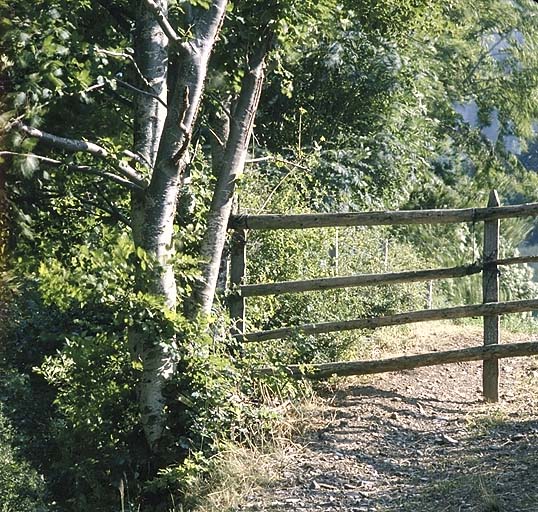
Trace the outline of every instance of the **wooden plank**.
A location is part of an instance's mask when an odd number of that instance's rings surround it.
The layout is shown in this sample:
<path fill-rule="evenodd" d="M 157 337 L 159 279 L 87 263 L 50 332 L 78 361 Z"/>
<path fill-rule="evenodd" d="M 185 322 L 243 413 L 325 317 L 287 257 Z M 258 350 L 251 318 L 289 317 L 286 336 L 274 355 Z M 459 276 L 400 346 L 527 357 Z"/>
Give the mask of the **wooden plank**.
<path fill-rule="evenodd" d="M 283 368 L 261 368 L 256 370 L 257 375 L 278 375 L 284 373 L 298 378 L 303 377 L 314 379 L 328 378 L 333 375 L 342 376 L 363 375 L 405 370 L 427 366 L 431 366 L 469 361 L 528 356 L 538 354 L 538 342 L 530 342 L 499 345 L 480 346 L 462 349 L 391 358 L 378 360 L 362 361 L 338 362 L 320 364 L 298 365 L 290 365 Z"/>
<path fill-rule="evenodd" d="M 238 229 L 233 232 L 231 239 L 230 262 L 230 280 L 232 288 L 236 290 L 244 282 L 246 271 L 246 246 L 247 238 L 246 231 L 242 229 Z M 232 333 L 238 335 L 244 333 L 245 323 L 245 301 L 243 296 L 235 290 L 228 298 L 229 309 L 232 322 Z"/>
<path fill-rule="evenodd" d="M 482 276 L 483 298 L 483 303 L 496 303 L 499 299 L 499 278 L 498 267 L 495 261 L 498 257 L 499 251 L 500 221 L 496 219 L 494 220 L 489 220 L 484 223 L 484 235 L 483 254 L 484 270 Z M 489 360 L 484 360 L 482 377 L 483 385 L 483 393 L 485 400 L 492 402 L 497 402 L 499 395 L 499 364 L 497 359 L 494 358 Z M 483 317 L 484 343 L 485 346 L 500 344 L 500 319 L 499 315 L 488 315 Z M 492 189 L 489 198 L 487 207 L 498 207 L 500 203 L 498 195 L 496 191 Z"/>
<path fill-rule="evenodd" d="M 527 256 L 520 256 L 508 258 L 498 259 L 492 263 L 501 266 L 505 266 L 517 264 L 538 263 L 538 255 L 529 255 Z"/>
<path fill-rule="evenodd" d="M 365 274 L 327 278 L 322 278 L 307 280 L 281 281 L 282 282 L 241 285 L 240 292 L 243 297 L 262 296 L 287 293 L 296 293 L 353 287 L 426 281 L 461 277 L 482 272 L 483 264 L 475 263 L 470 265 L 457 267 L 376 274 Z M 488 263 L 500 266 L 538 262 L 538 256 L 521 256 L 496 260 Z"/>
<path fill-rule="evenodd" d="M 415 210 L 366 212 L 353 213 L 302 214 L 290 215 L 267 214 L 263 215 L 240 215 L 230 216 L 229 229 L 299 229 L 329 227 L 367 226 L 378 225 L 427 224 L 470 222 L 516 217 L 538 216 L 538 203 L 529 203 L 527 204 L 480 208 Z"/>
<path fill-rule="evenodd" d="M 401 313 L 382 317 L 360 318 L 353 320 L 306 324 L 290 327 L 286 327 L 273 330 L 248 333 L 240 337 L 244 342 L 257 342 L 290 337 L 297 334 L 311 335 L 360 329 L 370 329 L 385 326 L 397 325 L 434 320 L 451 319 L 532 311 L 538 310 L 538 299 L 523 300 L 464 306 Z"/>
<path fill-rule="evenodd" d="M 435 279 L 457 278 L 482 272 L 482 264 L 475 263 L 467 266 L 426 270 L 420 270 L 378 274 L 365 274 L 328 278 L 322 278 L 307 280 L 288 281 L 260 284 L 251 284 L 240 286 L 240 294 L 245 297 L 262 296 L 287 293 L 295 293 L 364 286 L 413 282 L 428 281 Z"/>

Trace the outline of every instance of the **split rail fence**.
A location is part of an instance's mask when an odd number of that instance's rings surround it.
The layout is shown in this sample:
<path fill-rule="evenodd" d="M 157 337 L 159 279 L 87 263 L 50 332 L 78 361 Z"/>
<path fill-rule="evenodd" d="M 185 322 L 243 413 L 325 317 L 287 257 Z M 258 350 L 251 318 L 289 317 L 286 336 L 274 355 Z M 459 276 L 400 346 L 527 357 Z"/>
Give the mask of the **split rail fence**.
<path fill-rule="evenodd" d="M 538 299 L 499 302 L 500 266 L 538 262 L 538 256 L 521 256 L 499 259 L 500 219 L 531 216 L 538 217 L 538 203 L 501 206 L 496 191 L 491 191 L 487 207 L 481 208 L 418 210 L 332 214 L 274 215 L 236 215 L 231 217 L 229 227 L 232 232 L 230 267 L 231 283 L 234 291 L 230 297 L 229 305 L 236 337 L 245 342 L 260 342 L 285 338 L 298 333 L 310 335 L 436 320 L 482 316 L 484 328 L 483 346 L 378 360 L 341 362 L 306 365 L 289 365 L 286 369 L 292 375 L 298 377 L 322 378 L 334 375 L 346 376 L 377 373 L 474 360 L 483 360 L 483 395 L 487 401 L 499 401 L 499 358 L 538 355 L 538 342 L 500 344 L 500 314 L 538 311 Z M 482 260 L 466 266 L 376 274 L 362 274 L 350 276 L 256 284 L 245 284 L 247 234 L 248 230 L 303 229 L 312 228 L 390 225 L 465 223 L 485 222 Z M 297 325 L 266 331 L 245 333 L 245 299 L 249 297 L 377 285 L 428 281 L 460 277 L 482 273 L 483 303 L 438 309 L 429 309 L 383 316 Z M 262 372 L 272 373 L 275 369 L 265 368 Z"/>

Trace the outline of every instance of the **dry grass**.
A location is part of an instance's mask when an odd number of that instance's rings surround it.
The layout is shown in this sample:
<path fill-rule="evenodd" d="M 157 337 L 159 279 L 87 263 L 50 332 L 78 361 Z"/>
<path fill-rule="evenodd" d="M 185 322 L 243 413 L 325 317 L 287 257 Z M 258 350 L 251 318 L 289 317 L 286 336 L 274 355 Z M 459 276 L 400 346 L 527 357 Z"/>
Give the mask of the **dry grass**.
<path fill-rule="evenodd" d="M 523 463 L 524 454 L 520 452 L 518 461 L 507 458 L 502 450 L 495 452 L 493 458 L 478 456 L 473 450 L 480 447 L 479 454 L 488 448 L 487 444 L 483 446 L 481 439 L 507 428 L 511 422 L 518 423 L 534 420 L 533 407 L 538 386 L 538 357 L 528 359 L 524 370 L 518 367 L 517 360 L 504 362 L 503 376 L 512 384 L 501 391 L 508 393 L 506 400 L 496 405 L 474 403 L 475 390 L 468 387 L 473 375 L 467 373 L 468 367 L 456 367 L 449 373 L 433 372 L 432 377 L 416 381 L 408 374 L 386 378 L 389 388 L 393 386 L 412 394 L 414 389 L 421 393 L 425 384 L 434 384 L 440 398 L 448 396 L 452 386 L 458 386 L 463 383 L 447 381 L 448 376 L 461 375 L 464 385 L 456 399 L 468 402 L 468 408 L 460 404 L 457 413 L 460 423 L 449 423 L 447 428 L 457 428 L 460 435 L 466 434 L 459 444 L 473 454 L 468 461 L 458 451 L 458 459 L 451 460 L 449 451 L 432 459 L 431 471 L 425 473 L 424 478 L 437 474 L 447 475 L 441 480 L 432 477 L 431 486 L 425 485 L 422 480 L 415 482 L 418 492 L 402 510 L 435 510 L 423 508 L 424 503 L 437 503 L 439 511 L 457 510 L 458 503 L 465 503 L 477 512 L 496 512 L 512 510 L 506 506 L 513 502 L 511 472 L 519 474 Z M 195 512 L 223 512 L 236 510 L 246 503 L 262 511 L 267 502 L 287 485 L 300 488 L 293 476 L 305 471 L 297 461 L 310 451 L 312 457 L 311 445 L 300 446 L 303 435 L 313 431 L 338 430 L 342 417 L 348 422 L 347 429 L 358 428 L 346 415 L 337 418 L 338 404 L 334 400 L 339 391 L 357 385 L 369 386 L 372 377 L 351 377 L 343 379 L 331 379 L 318 385 L 317 395 L 308 388 L 296 404 L 274 394 L 274 390 L 261 390 L 264 401 L 278 416 L 279 420 L 269 437 L 252 432 L 256 445 L 230 445 L 212 461 L 211 482 L 205 484 L 206 493 Z M 416 324 L 403 329 L 389 328 L 375 331 L 359 358 L 383 357 L 404 353 L 413 353 L 479 344 L 483 327 L 475 323 L 456 325 L 448 321 Z M 521 512 L 537 510 L 534 506 L 526 507 L 527 502 L 532 504 L 535 494 L 529 491 L 529 498 L 520 497 Z M 520 341 L 524 336 L 504 329 L 503 342 Z M 412 406 L 408 418 L 418 416 L 421 421 L 428 421 L 429 416 L 424 418 Z M 534 467 L 537 463 L 531 455 L 525 466 Z M 349 406 L 368 414 L 357 404 Z M 395 433 L 394 442 L 402 442 Z M 432 448 L 438 450 L 438 444 L 433 443 Z M 383 500 L 377 504 L 383 510 Z M 518 440 L 513 446 L 522 445 Z M 500 457 L 497 465 L 495 457 Z"/>
<path fill-rule="evenodd" d="M 259 489 L 269 487 L 280 479 L 283 471 L 303 448 L 293 441 L 312 428 L 321 428 L 332 420 L 326 415 L 327 409 L 323 401 L 309 389 L 304 391 L 300 400 L 295 403 L 287 400 L 277 405 L 274 397 L 266 396 L 267 401 L 272 404 L 272 412 L 279 416 L 270 433 L 251 432 L 252 441 L 239 444 L 228 442 L 218 454 L 210 460 L 210 478 L 193 487 L 192 493 L 198 503 L 193 512 L 220 512 L 233 511 Z"/>
<path fill-rule="evenodd" d="M 198 512 L 220 512 L 231 510 L 239 504 L 250 494 L 260 487 L 267 487 L 277 479 L 280 468 L 284 467 L 286 459 L 286 451 L 283 446 L 277 447 L 266 453 L 255 447 L 236 446 L 231 444 L 211 461 L 212 474 L 211 479 L 214 489 L 201 498 L 199 506 L 194 510 Z"/>
<path fill-rule="evenodd" d="M 318 384 L 317 394 L 307 383 L 298 400 L 291 402 L 274 390 L 259 388 L 258 393 L 265 405 L 278 419 L 270 433 L 255 431 L 250 432 L 251 442 L 241 444 L 227 443 L 224 447 L 210 462 L 210 478 L 193 486 L 192 495 L 198 503 L 193 512 L 219 512 L 232 511 L 262 488 L 267 488 L 278 482 L 284 469 L 289 467 L 303 448 L 292 440 L 300 438 L 308 431 L 323 429 L 334 421 L 331 404 L 338 391 L 347 387 L 352 379 L 355 383 L 360 377 L 331 379 Z M 402 328 L 394 327 L 382 328 L 373 333 L 366 346 L 358 347 L 356 356 L 363 358 L 385 355 L 389 352 L 404 352 L 412 348 L 408 340 L 413 340 L 418 334 L 414 331 L 426 332 L 431 329 L 431 325 L 424 326 L 420 325 Z M 452 329 L 451 325 L 447 323 L 441 329 Z"/>

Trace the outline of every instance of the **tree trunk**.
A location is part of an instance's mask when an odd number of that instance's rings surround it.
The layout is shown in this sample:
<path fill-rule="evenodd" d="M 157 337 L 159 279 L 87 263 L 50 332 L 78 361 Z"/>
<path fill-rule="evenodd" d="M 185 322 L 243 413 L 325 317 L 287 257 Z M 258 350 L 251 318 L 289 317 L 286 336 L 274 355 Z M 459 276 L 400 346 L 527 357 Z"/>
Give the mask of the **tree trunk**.
<path fill-rule="evenodd" d="M 249 62 L 249 68 L 244 77 L 240 93 L 231 119 L 229 134 L 218 171 L 218 177 L 208 217 L 208 223 L 201 250 L 201 254 L 203 259 L 202 280 L 194 295 L 194 300 L 197 310 L 206 315 L 210 314 L 214 299 L 222 256 L 226 238 L 228 223 L 233 203 L 233 198 L 238 177 L 242 174 L 247 153 L 248 146 L 261 93 L 264 77 L 265 58 L 273 35 L 265 34 L 259 49 Z"/>
<path fill-rule="evenodd" d="M 144 249 L 156 264 L 148 275 L 143 275 L 138 281 L 139 290 L 160 298 L 165 307 L 175 311 L 177 304 L 176 283 L 173 268 L 174 249 L 173 230 L 178 195 L 188 158 L 188 148 L 197 115 L 206 77 L 208 61 L 224 17 L 227 0 L 214 0 L 208 10 L 196 10 L 197 20 L 194 38 L 179 47 L 179 58 L 174 60 L 173 76 L 167 77 L 172 89 L 168 91 L 167 108 L 162 110 L 162 103 L 149 96 L 141 95 L 139 100 L 135 148 L 153 167 L 150 185 L 144 193 L 132 197 L 133 234 L 136 245 Z M 143 374 L 140 386 L 140 407 L 144 431 L 150 447 L 156 451 L 165 426 L 163 389 L 165 381 L 173 375 L 175 370 L 173 359 L 165 347 L 175 340 L 144 336 L 141 329 L 137 329 L 133 335 L 134 353 L 143 362 Z M 150 85 L 156 84 L 161 88 L 159 96 L 166 90 L 168 57 L 166 38 L 144 3 L 139 21 L 141 41 L 137 56 L 145 67 L 141 69 Z M 166 13 L 166 2 L 161 0 L 159 6 L 162 12 Z"/>
<path fill-rule="evenodd" d="M 168 40 L 153 14 L 148 9 L 144 0 L 139 0 L 135 33 L 134 37 L 136 62 L 141 75 L 137 77 L 139 89 L 144 90 L 151 88 L 151 92 L 159 97 L 162 102 L 149 95 L 140 94 L 135 97 L 134 150 L 150 167 L 154 166 L 167 113 L 165 106 L 167 95 L 167 70 Z M 142 425 L 149 445 L 154 446 L 162 432 L 162 426 L 151 417 L 156 413 L 160 414 L 156 407 L 147 407 L 149 403 L 162 403 L 161 385 L 157 385 L 154 376 L 158 370 L 152 357 L 152 341 L 145 338 L 142 326 L 134 325 L 129 332 L 129 341 L 132 358 L 142 363 L 143 373 L 139 388 L 139 399 Z M 146 191 L 132 191 L 131 196 L 131 218 L 132 234 L 135 246 L 146 248 L 144 228 L 146 222 Z M 148 292 L 147 287 L 148 280 L 143 269 L 137 268 L 136 291 Z M 166 14 L 168 7 L 168 0 L 159 0 L 159 7 Z"/>

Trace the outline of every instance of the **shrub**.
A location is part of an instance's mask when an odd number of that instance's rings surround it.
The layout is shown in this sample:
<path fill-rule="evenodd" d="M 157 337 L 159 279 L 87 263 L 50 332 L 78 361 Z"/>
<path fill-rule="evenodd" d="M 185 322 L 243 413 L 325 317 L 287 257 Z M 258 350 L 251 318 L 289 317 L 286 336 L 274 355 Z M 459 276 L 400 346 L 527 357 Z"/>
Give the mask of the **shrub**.
<path fill-rule="evenodd" d="M 45 512 L 50 510 L 46 503 L 45 484 L 44 479 L 24 457 L 21 453 L 20 446 L 24 446 L 25 437 L 17 432 L 13 427 L 5 412 L 6 405 L 4 393 L 0 405 L 0 462 L 0 512 Z M 6 386 L 19 388 L 25 385 L 17 375 L 4 373 L 2 387 Z"/>

